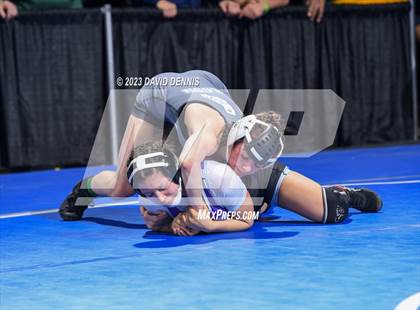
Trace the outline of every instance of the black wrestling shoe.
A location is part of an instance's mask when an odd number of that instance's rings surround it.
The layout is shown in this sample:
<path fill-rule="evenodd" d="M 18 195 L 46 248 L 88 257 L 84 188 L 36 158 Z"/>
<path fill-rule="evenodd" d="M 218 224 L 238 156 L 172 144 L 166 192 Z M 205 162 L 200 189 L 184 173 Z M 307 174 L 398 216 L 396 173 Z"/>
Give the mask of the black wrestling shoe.
<path fill-rule="evenodd" d="M 88 207 L 88 206 L 93 200 L 93 198 L 86 197 L 86 190 L 81 189 L 82 181 L 78 182 L 72 191 L 66 198 L 62 203 L 59 209 L 60 215 L 64 221 L 74 221 L 81 220 L 84 212 Z M 76 201 L 79 197 L 83 197 L 83 204 L 76 205 Z"/>
<path fill-rule="evenodd" d="M 356 209 L 362 212 L 378 212 L 382 207 L 382 201 L 380 197 L 374 192 L 368 189 L 362 188 L 359 189 L 344 187 L 344 189 L 350 197 L 350 203 L 351 207 Z"/>

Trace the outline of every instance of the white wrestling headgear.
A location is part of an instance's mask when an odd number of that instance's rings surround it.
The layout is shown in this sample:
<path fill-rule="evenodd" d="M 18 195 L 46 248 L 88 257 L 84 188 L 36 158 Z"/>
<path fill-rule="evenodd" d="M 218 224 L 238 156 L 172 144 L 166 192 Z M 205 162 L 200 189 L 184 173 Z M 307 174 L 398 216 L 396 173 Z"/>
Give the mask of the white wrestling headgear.
<path fill-rule="evenodd" d="M 157 152 L 136 156 L 128 165 L 127 170 L 127 174 L 128 180 L 130 184 L 136 193 L 143 196 L 141 191 L 134 183 L 134 179 L 136 174 L 140 171 L 153 168 L 165 167 L 167 171 L 166 175 L 173 179 L 171 180 L 180 185 L 181 181 L 179 169 L 179 165 L 178 160 L 175 154 L 168 150 L 164 150 L 163 152 Z M 177 196 L 176 200 L 180 200 L 182 195 L 181 191 Z M 150 161 L 151 159 L 155 159 L 157 158 L 161 159 L 158 161 Z"/>

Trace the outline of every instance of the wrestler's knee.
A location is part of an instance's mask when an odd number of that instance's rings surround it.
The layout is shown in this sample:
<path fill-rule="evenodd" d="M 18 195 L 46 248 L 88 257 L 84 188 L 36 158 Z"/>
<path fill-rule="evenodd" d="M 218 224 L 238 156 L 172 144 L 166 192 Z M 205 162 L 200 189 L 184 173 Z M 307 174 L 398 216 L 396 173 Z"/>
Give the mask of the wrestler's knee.
<path fill-rule="evenodd" d="M 119 182 L 117 182 L 116 186 L 113 188 L 110 194 L 111 197 L 126 197 L 130 196 L 134 194 L 134 192 L 132 188 L 128 182 L 128 180 L 122 180 Z"/>
<path fill-rule="evenodd" d="M 126 197 L 131 196 L 134 192 L 131 186 L 128 181 L 127 174 L 127 170 L 125 164 L 124 166 L 120 166 L 119 172 L 115 174 L 115 178 L 116 178 L 115 184 L 111 192 L 111 197 Z"/>

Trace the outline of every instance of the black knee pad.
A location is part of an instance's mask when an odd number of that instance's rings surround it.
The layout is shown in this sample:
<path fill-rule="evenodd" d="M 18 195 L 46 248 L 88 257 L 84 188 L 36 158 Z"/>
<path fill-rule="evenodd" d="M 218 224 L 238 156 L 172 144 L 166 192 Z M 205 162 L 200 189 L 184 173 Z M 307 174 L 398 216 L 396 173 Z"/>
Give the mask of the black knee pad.
<path fill-rule="evenodd" d="M 278 195 L 278 192 L 276 190 L 277 185 L 279 181 L 282 177 L 286 167 L 282 162 L 278 161 L 277 161 L 271 169 L 272 169 L 269 181 L 267 185 L 267 187 L 265 191 L 264 200 L 265 203 L 270 204 L 273 199 L 275 195 Z"/>
<path fill-rule="evenodd" d="M 324 211 L 323 224 L 334 224 L 343 222 L 348 216 L 348 210 L 350 206 L 350 198 L 347 192 L 343 190 L 343 188 L 336 186 L 330 187 L 323 187 L 323 193 Z"/>
<path fill-rule="evenodd" d="M 272 166 L 261 170 L 251 175 L 246 176 L 241 178 L 253 200 L 254 206 L 254 211 L 259 211 L 265 203 L 269 205 L 273 200 L 277 200 L 278 191 L 276 191 L 279 180 L 286 174 L 285 169 L 287 168 L 284 164 L 278 161 Z"/>
<path fill-rule="evenodd" d="M 279 201 L 278 197 L 281 184 L 278 183 L 283 181 L 284 177 L 288 174 L 288 169 L 282 162 L 278 161 L 273 166 L 267 169 L 272 169 L 269 180 L 267 186 L 264 190 L 263 199 L 263 204 L 267 204 L 270 207 L 274 202 L 274 205 L 278 205 Z M 280 188 L 277 188 L 278 184 Z M 261 208 L 259 206 L 258 210 Z"/>

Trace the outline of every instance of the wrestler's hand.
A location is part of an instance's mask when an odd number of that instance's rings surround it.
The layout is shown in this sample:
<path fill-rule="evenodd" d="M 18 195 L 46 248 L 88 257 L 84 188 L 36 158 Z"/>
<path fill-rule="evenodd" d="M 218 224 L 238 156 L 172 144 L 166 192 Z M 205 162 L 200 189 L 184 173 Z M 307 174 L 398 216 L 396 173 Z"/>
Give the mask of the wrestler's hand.
<path fill-rule="evenodd" d="M 176 16 L 177 14 L 177 5 L 169 1 L 163 0 L 161 0 L 157 2 L 156 6 L 158 9 L 162 11 L 164 17 L 167 18 L 172 18 Z"/>
<path fill-rule="evenodd" d="M 171 225 L 172 231 L 175 234 L 181 236 L 192 236 L 197 234 L 201 231 L 199 230 L 193 229 L 188 227 L 186 222 L 186 214 L 184 213 L 179 213 L 173 220 Z"/>
<path fill-rule="evenodd" d="M 168 214 L 167 213 L 163 211 L 159 211 L 156 213 L 151 213 L 146 209 L 142 206 L 141 205 L 140 210 L 140 211 L 144 218 L 145 223 L 148 228 L 152 230 L 157 231 L 162 227 L 170 222 L 170 218 Z"/>
<path fill-rule="evenodd" d="M 188 208 L 188 209 L 185 213 L 184 211 L 184 216 L 183 218 L 187 227 L 191 229 L 197 230 L 205 232 L 212 232 L 214 222 L 210 219 L 206 219 L 207 218 L 200 219 L 199 216 L 199 212 L 200 211 L 195 208 Z M 203 215 L 207 212 L 209 212 L 206 207 L 201 209 L 202 215 Z M 210 214 L 209 217 L 210 218 Z"/>

